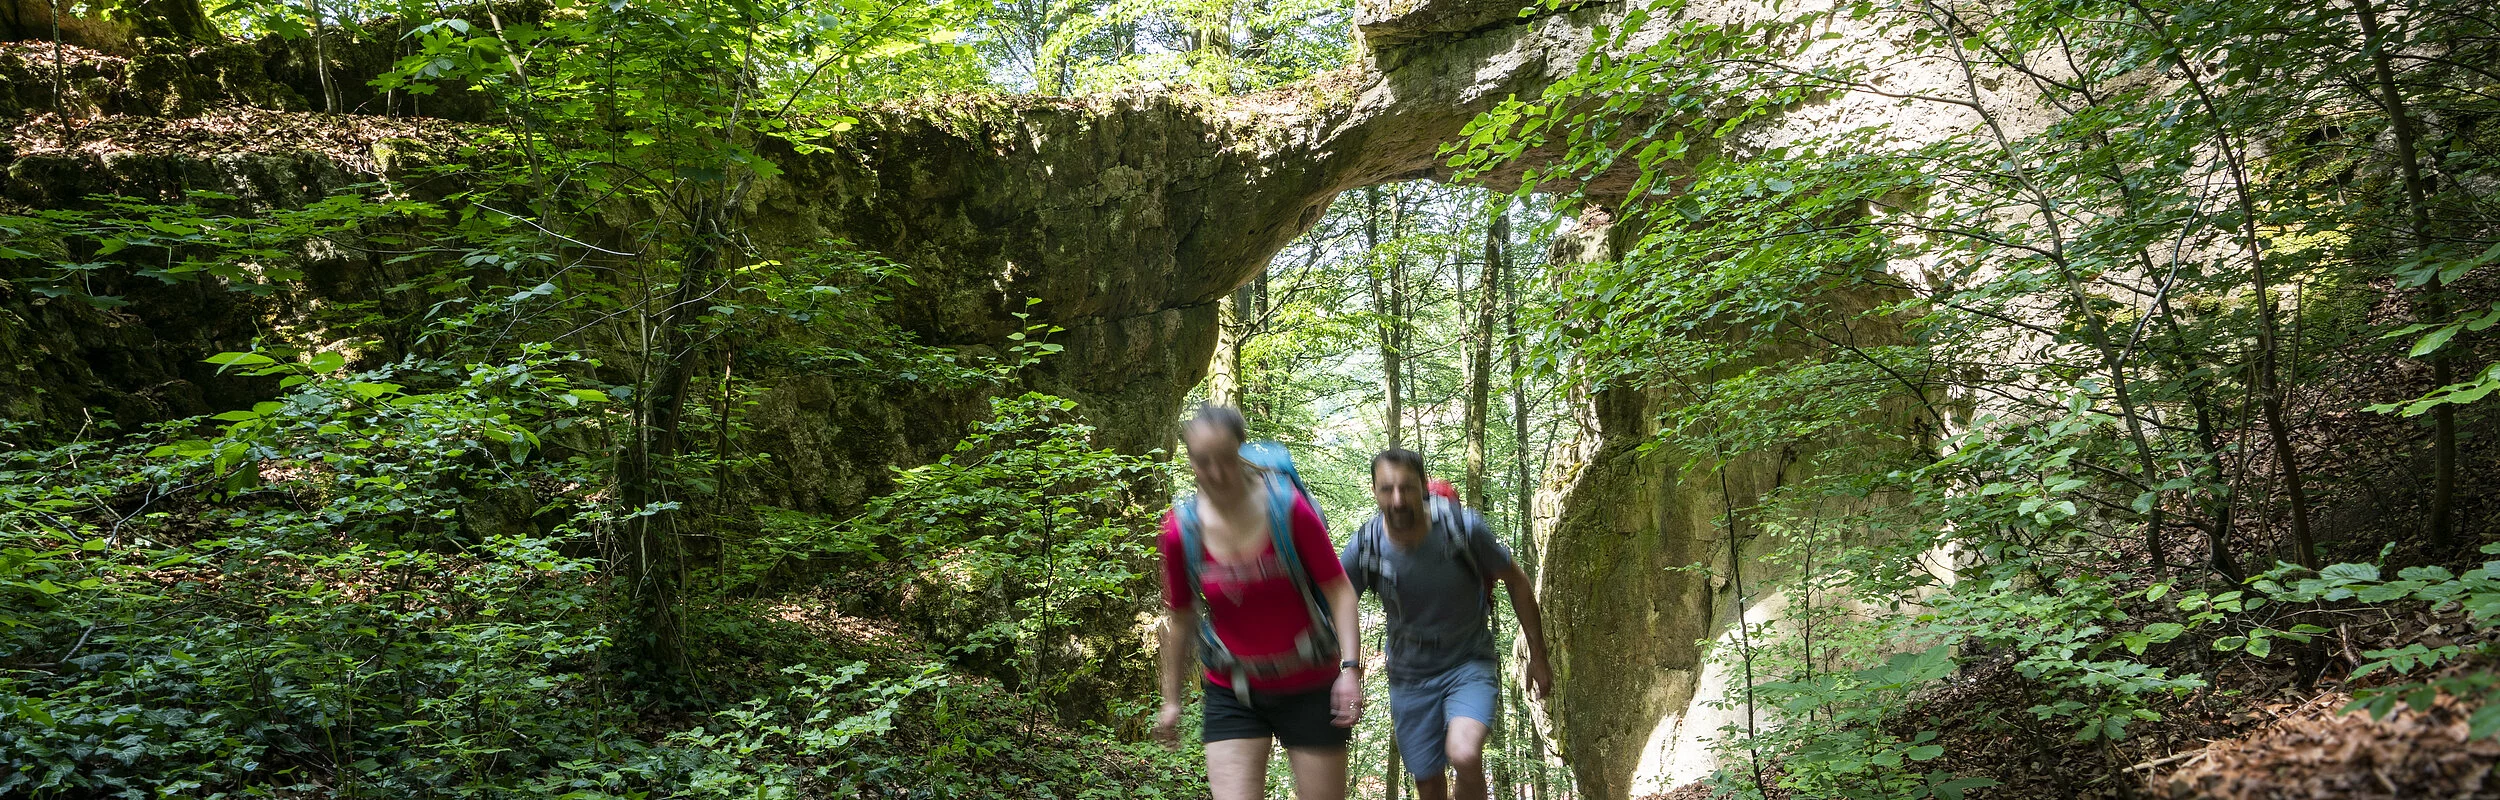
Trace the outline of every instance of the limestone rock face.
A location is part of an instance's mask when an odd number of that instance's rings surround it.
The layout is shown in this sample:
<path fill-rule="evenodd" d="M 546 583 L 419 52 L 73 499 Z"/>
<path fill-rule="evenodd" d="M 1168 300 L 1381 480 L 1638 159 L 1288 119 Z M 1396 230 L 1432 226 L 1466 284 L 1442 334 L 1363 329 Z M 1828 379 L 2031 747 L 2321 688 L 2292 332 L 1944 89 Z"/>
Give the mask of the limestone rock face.
<path fill-rule="evenodd" d="M 75 3 L 56 3 L 49 0 L 0 0 L 0 40 L 51 40 L 56 30 L 62 42 L 121 54 L 137 48 L 140 38 L 188 42 L 207 42 L 218 38 L 217 30 L 200 0 L 91 0 Z"/>
<path fill-rule="evenodd" d="M 1661 439 L 1657 421 L 1665 411 L 1700 400 L 1669 389 L 1618 385 L 1574 395 L 1578 437 L 1559 457 L 1537 506 L 1549 511 L 1536 522 L 1544 557 L 1538 585 L 1558 681 L 1543 711 L 1582 792 L 1591 797 L 1623 798 L 1663 794 L 1706 775 L 1718 765 L 1710 746 L 1724 726 L 1746 724 L 1741 698 L 1727 696 L 1741 617 L 1751 625 L 1780 624 L 1787 605 L 1776 582 L 1788 577 L 1762 559 L 1778 542 L 1740 514 L 1730 529 L 1729 508 L 1745 509 L 1776 488 L 1809 479 L 1816 454 L 1837 447 L 1869 444 L 1844 438 L 1798 442 L 1778 454 L 1740 454 L 1722 470 L 1683 467 L 1695 455 Z M 1632 237 L 1601 213 L 1591 213 L 1554 247 L 1557 265 L 1620 258 Z M 1889 401 L 1867 422 L 1880 429 L 1918 432 L 1925 411 L 1907 396 Z M 1898 327 L 1858 320 L 1820 332 L 1841 341 L 1890 344 L 1905 340 Z M 1900 297 L 1873 293 L 1824 300 L 1858 312 Z M 1809 356 L 1820 346 L 1801 336 L 1773 356 Z M 1859 509 L 1828 506 L 1817 514 L 1836 516 Z"/>

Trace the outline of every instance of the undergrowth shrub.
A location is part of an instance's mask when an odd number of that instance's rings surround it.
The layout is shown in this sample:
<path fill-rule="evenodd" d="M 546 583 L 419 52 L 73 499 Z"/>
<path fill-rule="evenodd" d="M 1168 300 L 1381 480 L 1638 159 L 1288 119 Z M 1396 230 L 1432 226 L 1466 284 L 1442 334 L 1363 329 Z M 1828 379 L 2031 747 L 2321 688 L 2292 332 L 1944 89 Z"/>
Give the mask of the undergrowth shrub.
<path fill-rule="evenodd" d="M 576 386 L 562 373 L 570 360 L 541 352 L 506 363 L 460 365 L 415 361 L 349 374 L 335 353 L 283 361 L 264 353 L 225 353 L 216 363 L 284 378 L 285 396 L 221 416 L 205 438 L 186 438 L 206 420 L 170 422 L 134 442 L 0 450 L 0 536 L 5 538 L 9 610 L 1 615 L 0 789 L 90 795 L 218 794 L 242 789 L 437 792 L 548 764 L 552 754 L 593 751 L 619 720 L 613 713 L 555 714 L 563 706 L 597 706 L 605 691 L 596 663 L 610 633 L 594 610 L 603 598 L 584 543 L 610 511 L 594 499 L 583 458 L 549 453 L 542 442 L 563 428 L 594 424 L 605 394 Z M 544 529 L 490 532 L 468 523 L 470 506 L 497 489 L 530 499 L 514 513 L 549 520 Z"/>
<path fill-rule="evenodd" d="M 944 798 L 1192 796 L 1203 781 L 1167 750 L 1121 741 L 1104 728 L 1048 725 L 1043 695 L 953 673 L 945 661 L 896 647 L 863 646 L 860 657 L 830 668 L 763 663 L 767 681 L 723 685 L 741 693 L 696 705 L 693 718 L 643 717 L 648 687 L 624 679 L 633 662 L 616 644 L 617 598 L 602 566 L 603 539 L 630 510 L 611 502 L 601 442 L 614 414 L 608 393 L 569 377 L 591 365 L 537 348 L 510 362 L 461 364 L 414 360 L 354 373 L 332 354 L 227 353 L 216 363 L 281 379 L 284 396 L 214 418 L 166 423 L 125 441 L 0 448 L 0 794 L 47 796 L 259 796 L 302 793 L 428 797 L 855 797 Z M 1138 465 L 1091 448 L 1064 401 L 1035 396 L 1001 402 L 1001 415 L 963 451 L 985 471 L 969 477 L 941 469 L 858 526 L 776 523 L 794 542 L 732 556 L 759 561 L 722 574 L 755 576 L 797 553 L 867 552 L 863 530 L 890 544 L 904 513 L 968 513 L 1000 528 L 932 527 L 928 548 L 907 551 L 910 564 L 963 556 L 1049 592 L 1022 591 L 1004 633 L 971 646 L 1008 651 L 1068 620 L 1066 606 L 1134 581 L 1123 529 L 1079 520 L 1073 508 L 1126 497 L 1118 484 L 1076 490 L 1078 478 L 1127 480 Z M 719 604 L 714 630 L 772 658 L 822 644 L 754 605 Z M 1063 528 L 1017 526 L 1065 515 Z M 1052 463 L 1093 469 L 1027 473 Z M 957 496 L 980 483 L 994 494 Z"/>

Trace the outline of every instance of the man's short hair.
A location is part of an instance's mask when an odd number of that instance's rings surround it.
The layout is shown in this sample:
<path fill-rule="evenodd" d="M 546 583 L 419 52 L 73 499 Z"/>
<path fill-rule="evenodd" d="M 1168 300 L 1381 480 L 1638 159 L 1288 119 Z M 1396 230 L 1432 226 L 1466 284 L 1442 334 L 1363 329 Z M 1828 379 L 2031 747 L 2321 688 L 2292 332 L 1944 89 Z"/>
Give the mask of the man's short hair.
<path fill-rule="evenodd" d="M 1239 411 L 1231 407 L 1212 404 L 1201 404 L 1185 427 L 1193 427 L 1203 425 L 1212 426 L 1221 431 L 1231 434 L 1237 442 L 1246 442 L 1246 421 Z"/>
<path fill-rule="evenodd" d="M 1371 475 L 1376 479 L 1379 470 L 1383 464 L 1395 464 L 1403 467 L 1415 475 L 1418 482 L 1425 480 L 1425 470 L 1423 458 L 1420 453 L 1402 448 L 1390 448 L 1380 452 L 1371 460 Z"/>

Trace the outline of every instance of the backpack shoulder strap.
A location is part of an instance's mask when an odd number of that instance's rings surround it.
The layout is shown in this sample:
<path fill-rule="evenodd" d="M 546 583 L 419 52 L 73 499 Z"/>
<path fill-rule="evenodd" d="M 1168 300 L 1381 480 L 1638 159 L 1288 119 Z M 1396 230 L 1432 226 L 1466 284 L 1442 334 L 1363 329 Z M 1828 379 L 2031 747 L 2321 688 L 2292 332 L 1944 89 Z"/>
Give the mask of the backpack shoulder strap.
<path fill-rule="evenodd" d="M 1450 501 L 1436 498 L 1431 505 L 1432 525 L 1444 539 L 1466 571 L 1475 578 L 1488 612 L 1492 607 L 1492 580 L 1482 567 L 1472 549 L 1467 522 L 1467 510 Z"/>
<path fill-rule="evenodd" d="M 1197 582 L 1205 553 L 1201 523 L 1196 507 L 1196 495 L 1180 497 L 1173 505 L 1181 546 L 1184 571 L 1192 581 L 1192 593 L 1202 593 L 1203 587 Z"/>
<path fill-rule="evenodd" d="M 1197 497 L 1193 494 L 1175 502 L 1174 511 L 1181 541 L 1185 580 L 1189 583 L 1189 594 L 1198 611 L 1199 658 L 1202 664 L 1212 670 L 1228 674 L 1238 697 L 1247 706 L 1251 701 L 1247 671 L 1215 632 L 1211 605 L 1206 596 L 1202 573 L 1205 551 L 1202 526 L 1196 508 Z"/>
<path fill-rule="evenodd" d="M 1289 482 L 1280 477 L 1269 482 L 1270 508 L 1270 531 L 1275 551 L 1288 575 L 1298 590 L 1315 625 L 1333 637 L 1334 626 L 1315 582 L 1300 559 L 1294 540 L 1291 517 L 1296 495 Z"/>
<path fill-rule="evenodd" d="M 1371 574 L 1369 539 L 1373 523 L 1368 520 L 1358 526 L 1348 543 L 1348 562 L 1345 566 L 1350 571 L 1361 570 L 1367 575 L 1366 583 L 1377 577 Z"/>

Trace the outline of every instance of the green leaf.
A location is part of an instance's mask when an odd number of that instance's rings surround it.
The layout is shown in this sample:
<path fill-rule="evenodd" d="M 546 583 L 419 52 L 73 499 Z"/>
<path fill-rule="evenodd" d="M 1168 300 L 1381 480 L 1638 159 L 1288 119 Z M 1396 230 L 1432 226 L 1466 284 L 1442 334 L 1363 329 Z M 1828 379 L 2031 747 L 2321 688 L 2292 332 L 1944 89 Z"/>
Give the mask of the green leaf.
<path fill-rule="evenodd" d="M 514 293 L 507 298 L 507 302 L 516 303 L 535 297 L 552 294 L 557 288 L 551 283 L 544 282 L 530 289 Z"/>
<path fill-rule="evenodd" d="M 2500 698 L 2492 698 L 2487 696 L 2483 706 L 2475 711 L 2468 719 L 2468 736 L 2475 739 L 2488 738 L 2500 733 Z"/>
<path fill-rule="evenodd" d="M 211 356 L 203 360 L 207 363 L 222 366 L 258 366 L 276 364 L 275 360 L 268 356 L 256 353 L 240 352 L 223 352 Z"/>
<path fill-rule="evenodd" d="M 1938 800 L 1962 800 L 1969 789 L 1997 787 L 1999 782 L 1985 777 L 1969 777 L 1956 779 L 1936 784 L 1930 790 Z"/>
<path fill-rule="evenodd" d="M 2349 582 L 2374 582 L 2380 579 L 2380 571 L 2377 565 L 2364 563 L 2339 563 L 2326 566 L 2320 571 L 2324 577 L 2340 579 Z"/>
<path fill-rule="evenodd" d="M 2463 324 L 2451 324 L 2443 326 L 2423 336 L 2411 349 L 2408 354 L 2411 357 L 2420 357 L 2439 350 L 2463 328 Z"/>
<path fill-rule="evenodd" d="M 20 697 L 15 710 L 16 714 L 39 725 L 48 727 L 56 724 L 56 719 L 39 700 L 29 697 Z"/>
<path fill-rule="evenodd" d="M 370 400 L 383 396 L 400 392 L 404 387 L 400 384 L 385 382 L 351 382 L 346 386 L 350 392 L 364 399 Z"/>

